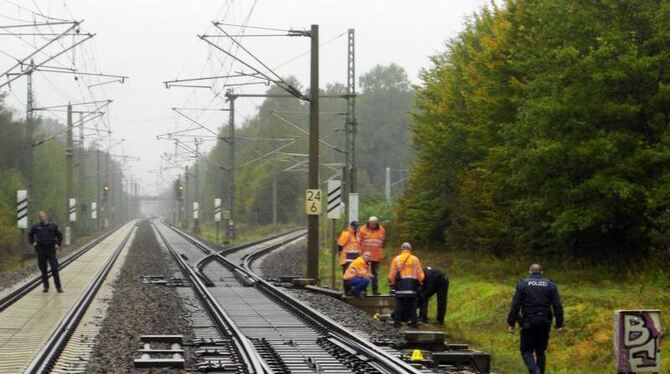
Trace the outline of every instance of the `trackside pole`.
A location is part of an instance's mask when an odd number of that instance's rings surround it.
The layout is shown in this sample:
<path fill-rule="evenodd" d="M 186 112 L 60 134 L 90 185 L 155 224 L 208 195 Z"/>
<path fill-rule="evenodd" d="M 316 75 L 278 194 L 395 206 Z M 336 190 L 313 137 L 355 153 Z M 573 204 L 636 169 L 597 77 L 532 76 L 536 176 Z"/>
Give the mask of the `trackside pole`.
<path fill-rule="evenodd" d="M 331 288 L 336 289 L 336 270 L 337 254 L 336 223 L 336 219 L 332 219 L 331 222 L 332 244 L 332 248 L 331 271 Z"/>

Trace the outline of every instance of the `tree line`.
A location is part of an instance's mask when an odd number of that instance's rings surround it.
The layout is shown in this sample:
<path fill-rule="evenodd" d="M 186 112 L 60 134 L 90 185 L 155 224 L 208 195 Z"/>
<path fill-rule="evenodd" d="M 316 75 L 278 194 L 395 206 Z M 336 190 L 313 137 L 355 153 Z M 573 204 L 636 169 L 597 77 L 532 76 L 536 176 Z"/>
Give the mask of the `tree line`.
<path fill-rule="evenodd" d="M 564 0 L 507 0 L 501 7 L 491 6 L 472 16 L 461 33 L 447 42 L 445 51 L 432 57 L 430 67 L 423 70 L 416 97 L 411 129 L 416 158 L 411 170 L 409 187 L 397 206 L 397 224 L 405 238 L 425 243 L 446 243 L 450 248 L 491 251 L 501 256 L 520 253 L 580 257 L 598 261 L 628 261 L 667 251 L 670 244 L 670 39 L 670 3 L 666 1 L 636 1 L 602 0 L 577 2 Z"/>
<path fill-rule="evenodd" d="M 273 179 L 276 179 L 276 209 L 277 223 L 304 223 L 303 201 L 307 178 L 306 167 L 308 148 L 308 104 L 295 99 L 271 97 L 263 100 L 256 113 L 235 128 L 235 184 L 235 215 L 237 224 L 256 226 L 273 223 Z M 384 171 L 387 166 L 395 171 L 407 169 L 411 150 L 408 131 L 409 115 L 413 94 L 405 71 L 396 64 L 375 67 L 360 77 L 360 91 L 356 99 L 357 128 L 356 141 L 357 147 L 358 189 L 365 205 L 382 201 L 384 194 Z M 230 174 L 220 167 L 228 168 L 230 164 L 229 143 L 220 139 L 210 151 L 198 158 L 197 165 L 189 165 L 189 185 L 186 190 L 187 214 L 196 195 L 194 179 L 196 169 L 200 174 L 199 179 L 200 221 L 206 225 L 213 225 L 213 198 L 222 198 L 224 209 L 228 209 L 230 193 Z M 346 104 L 344 99 L 322 98 L 320 104 L 320 134 L 323 142 L 320 146 L 320 179 L 323 183 L 329 178 L 339 179 L 344 160 L 345 138 L 344 128 Z M 321 95 L 344 95 L 347 87 L 336 82 L 321 89 Z M 230 128 L 226 125 L 219 129 L 222 138 L 228 136 Z M 278 87 L 270 87 L 266 94 L 284 94 Z M 294 86 L 302 88 L 296 79 L 288 79 Z M 386 220 L 390 221 L 392 209 L 386 209 Z M 285 145 L 280 151 L 272 152 Z"/>
<path fill-rule="evenodd" d="M 24 119 L 16 119 L 11 108 L 4 103 L 4 96 L 0 95 L 0 235 L 0 267 L 5 263 L 10 263 L 20 256 L 27 243 L 17 226 L 16 215 L 16 195 L 18 189 L 27 189 L 28 179 L 26 124 Z M 34 127 L 33 143 L 36 146 L 30 148 L 33 153 L 33 189 L 29 201 L 28 212 L 32 223 L 36 222 L 37 210 L 47 211 L 51 218 L 63 227 L 66 223 L 65 158 L 65 125 L 51 118 L 37 117 L 32 119 Z M 108 158 L 108 153 L 103 150 L 99 154 L 93 146 L 83 149 L 75 144 L 74 163 L 74 192 L 78 205 L 76 233 L 80 235 L 91 233 L 96 229 L 96 223 L 90 216 L 91 202 L 96 201 L 96 190 L 103 187 L 97 185 L 97 173 L 102 171 L 101 184 L 109 184 L 111 188 L 108 194 L 108 216 L 110 225 L 120 221 L 127 215 L 125 201 L 128 196 L 122 191 L 121 184 L 123 172 L 120 164 L 112 158 Z M 84 173 L 84 185 L 79 184 L 79 174 Z M 98 215 L 103 202 L 98 202 Z M 56 136 L 51 140 L 39 142 L 52 136 Z M 79 166 L 83 156 L 84 168 Z M 102 165 L 98 168 L 98 156 Z"/>

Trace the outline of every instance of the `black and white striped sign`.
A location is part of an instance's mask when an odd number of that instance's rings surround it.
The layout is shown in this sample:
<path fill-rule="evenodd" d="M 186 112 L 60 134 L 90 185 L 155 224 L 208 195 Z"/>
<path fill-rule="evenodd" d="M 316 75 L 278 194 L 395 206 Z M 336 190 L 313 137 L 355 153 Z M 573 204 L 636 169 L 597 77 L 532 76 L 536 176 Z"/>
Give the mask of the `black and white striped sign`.
<path fill-rule="evenodd" d="M 215 198 L 214 201 L 214 218 L 215 222 L 220 222 L 222 217 L 221 216 L 222 207 L 221 204 L 221 199 L 219 198 Z"/>
<path fill-rule="evenodd" d="M 27 190 L 17 190 L 17 227 L 20 229 L 28 229 L 28 197 Z"/>
<path fill-rule="evenodd" d="M 70 222 L 76 222 L 77 220 L 77 214 L 76 199 L 74 198 L 70 198 L 69 201 L 69 205 L 68 209 L 69 219 Z"/>
<path fill-rule="evenodd" d="M 92 202 L 91 205 L 91 218 L 95 220 L 96 218 L 97 220 L 97 202 Z"/>
<path fill-rule="evenodd" d="M 193 219 L 199 219 L 199 202 L 193 202 Z"/>
<path fill-rule="evenodd" d="M 331 219 L 340 219 L 342 210 L 342 203 L 341 199 L 342 185 L 341 181 L 335 180 L 329 180 L 328 183 L 327 210 L 327 217 Z"/>

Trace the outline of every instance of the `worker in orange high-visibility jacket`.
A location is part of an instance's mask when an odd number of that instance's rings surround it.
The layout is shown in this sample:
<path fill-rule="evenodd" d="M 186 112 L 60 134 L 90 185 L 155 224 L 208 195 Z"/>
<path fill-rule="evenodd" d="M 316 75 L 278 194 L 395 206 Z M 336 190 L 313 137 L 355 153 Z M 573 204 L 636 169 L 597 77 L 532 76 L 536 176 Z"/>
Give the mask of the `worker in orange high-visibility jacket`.
<path fill-rule="evenodd" d="M 383 251 L 385 236 L 385 228 L 379 223 L 379 219 L 375 216 L 371 216 L 366 224 L 361 227 L 359 235 L 360 247 L 361 253 L 369 252 L 371 256 L 370 259 L 370 267 L 372 274 L 371 282 L 372 286 L 372 291 L 374 295 L 379 295 L 378 284 L 378 275 L 380 262 L 383 261 L 384 255 Z"/>
<path fill-rule="evenodd" d="M 359 230 L 359 221 L 353 220 L 347 230 L 343 231 L 339 237 L 337 245 L 338 245 L 338 250 L 340 254 L 340 259 L 339 264 L 342 268 L 342 272 L 344 273 L 349 265 L 360 255 L 359 240 L 358 236 Z"/>
<path fill-rule="evenodd" d="M 370 271 L 370 253 L 365 253 L 354 260 L 346 270 L 343 276 L 345 287 L 349 289 L 348 296 L 360 296 L 366 290 L 372 275 Z"/>
<path fill-rule="evenodd" d="M 410 244 L 406 242 L 401 245 L 401 253 L 391 261 L 390 270 L 388 276 L 389 284 L 395 296 L 396 306 L 393 315 L 394 323 L 394 327 L 400 327 L 402 320 L 409 320 L 410 326 L 415 327 L 418 325 L 417 310 L 417 292 L 419 287 L 425 276 L 419 259 L 411 253 L 412 248 Z"/>

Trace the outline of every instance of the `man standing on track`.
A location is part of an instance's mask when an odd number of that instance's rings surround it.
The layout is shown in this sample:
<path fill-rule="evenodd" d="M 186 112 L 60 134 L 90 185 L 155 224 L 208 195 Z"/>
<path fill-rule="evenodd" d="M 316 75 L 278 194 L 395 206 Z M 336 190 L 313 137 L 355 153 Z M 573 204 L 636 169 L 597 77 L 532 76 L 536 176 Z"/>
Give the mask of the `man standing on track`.
<path fill-rule="evenodd" d="M 411 253 L 412 248 L 410 244 L 406 242 L 401 245 L 401 253 L 393 259 L 391 263 L 391 267 L 388 275 L 389 285 L 394 291 L 396 306 L 393 315 L 394 323 L 394 327 L 400 327 L 401 323 L 405 318 L 409 319 L 409 326 L 414 327 L 418 326 L 417 315 L 417 291 L 419 286 L 424 279 L 424 273 L 419 259 Z"/>
<path fill-rule="evenodd" d="M 370 252 L 370 267 L 372 275 L 372 291 L 374 295 L 379 295 L 378 284 L 378 275 L 380 262 L 383 260 L 383 249 L 385 237 L 385 228 L 379 223 L 379 219 L 375 216 L 371 216 L 366 224 L 361 227 L 359 235 L 361 253 L 365 254 L 366 252 Z"/>
<path fill-rule="evenodd" d="M 343 278 L 345 286 L 349 289 L 348 295 L 352 296 L 362 296 L 370 282 L 371 273 L 370 270 L 370 254 L 366 252 L 361 256 L 354 260 L 344 273 Z"/>
<path fill-rule="evenodd" d="M 37 253 L 38 265 L 41 274 L 43 286 L 43 292 L 48 292 L 49 286 L 47 267 L 47 261 L 50 266 L 57 292 L 62 293 L 63 291 L 60 280 L 58 266 L 58 261 L 56 255 L 56 248 L 61 245 L 63 237 L 58 225 L 54 222 L 48 220 L 48 216 L 43 210 L 38 213 L 40 222 L 32 226 L 28 234 L 28 238 L 31 245 L 33 245 Z"/>
<path fill-rule="evenodd" d="M 542 267 L 538 264 L 532 264 L 529 270 L 530 277 L 523 280 L 518 283 L 507 320 L 509 333 L 514 333 L 517 321 L 521 327 L 520 352 L 530 374 L 544 374 L 546 362 L 545 352 L 548 344 L 552 320 L 555 315 L 557 332 L 563 329 L 563 309 L 556 284 L 543 276 Z"/>

